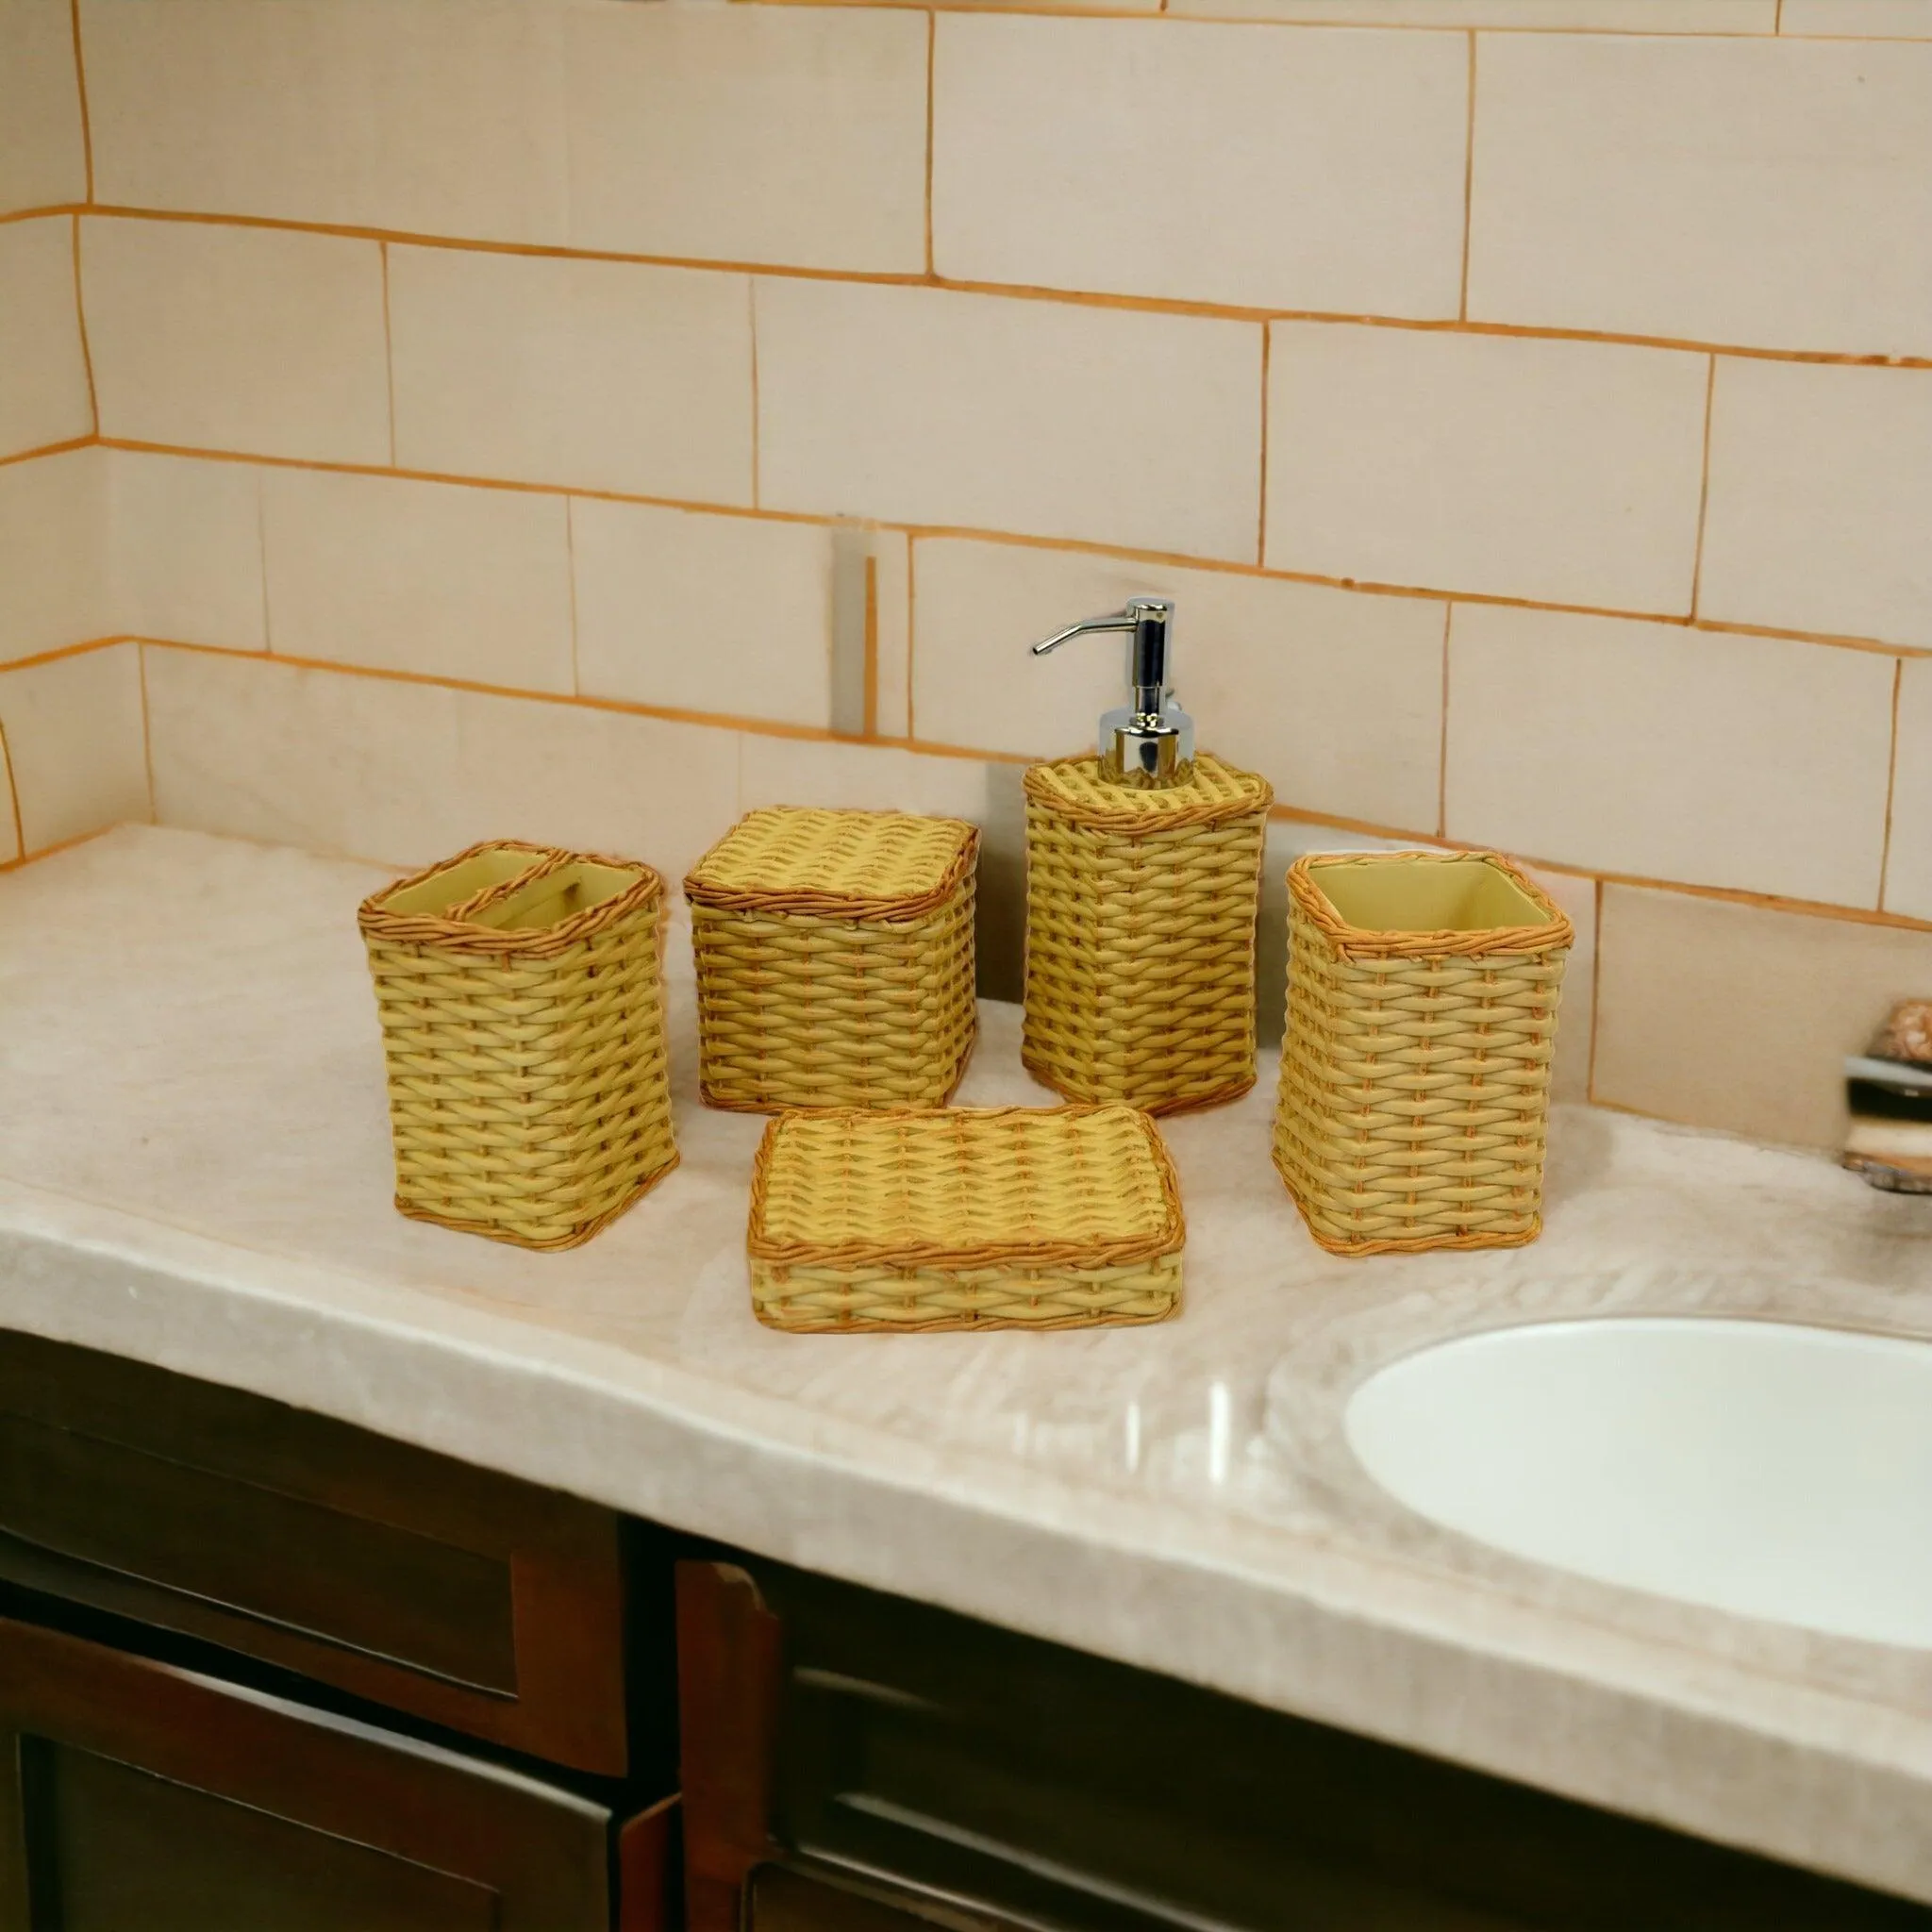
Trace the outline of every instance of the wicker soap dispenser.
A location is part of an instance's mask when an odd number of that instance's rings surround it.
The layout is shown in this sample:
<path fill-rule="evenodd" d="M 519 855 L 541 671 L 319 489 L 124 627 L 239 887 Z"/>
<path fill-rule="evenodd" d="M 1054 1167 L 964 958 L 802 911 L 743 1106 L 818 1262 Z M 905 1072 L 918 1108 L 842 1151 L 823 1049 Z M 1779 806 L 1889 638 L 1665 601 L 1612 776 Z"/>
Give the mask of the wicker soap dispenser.
<path fill-rule="evenodd" d="M 1098 753 L 1034 765 L 1026 771 L 1027 922 L 1023 1058 L 1030 1073 L 1072 1101 L 1126 1103 L 1155 1113 L 1234 1100 L 1255 1082 L 1255 939 L 1265 821 L 1274 795 L 1268 782 L 1195 749 L 1193 723 L 1176 703 L 1171 684 L 1174 604 L 1164 599 L 1136 596 L 1122 611 L 1075 624 L 1031 647 L 1041 656 L 1085 633 L 1126 632 L 1132 702 L 1101 717 Z"/>

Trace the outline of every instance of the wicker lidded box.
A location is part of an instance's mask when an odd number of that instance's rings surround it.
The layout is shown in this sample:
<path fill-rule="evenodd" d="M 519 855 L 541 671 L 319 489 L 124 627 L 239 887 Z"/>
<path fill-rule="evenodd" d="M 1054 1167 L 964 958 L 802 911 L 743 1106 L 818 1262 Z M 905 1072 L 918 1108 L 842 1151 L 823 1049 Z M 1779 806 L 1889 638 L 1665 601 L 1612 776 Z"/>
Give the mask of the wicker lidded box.
<path fill-rule="evenodd" d="M 1023 1063 L 1040 1079 L 1071 1101 L 1124 1101 L 1158 1114 L 1231 1100 L 1250 1091 L 1256 1079 L 1256 916 L 1267 816 L 1274 795 L 1266 780 L 1203 752 L 1182 782 L 1146 790 L 1106 777 L 1095 755 L 1034 765 L 1025 774 L 1027 874 Z"/>
<path fill-rule="evenodd" d="M 1185 1228 L 1174 1169 L 1147 1115 L 1124 1106 L 920 1110 L 843 1110 L 782 1115 L 768 1125 L 755 1166 L 748 1242 L 754 1310 L 766 1325 L 797 1332 L 1073 1327 L 1159 1322 L 1178 1310 Z"/>
<path fill-rule="evenodd" d="M 960 1078 L 976 1034 L 974 900 L 978 832 L 967 822 L 893 812 L 769 808 L 748 813 L 686 876 L 697 979 L 702 1096 L 709 1106 L 751 1111 L 829 1107 L 941 1107 Z"/>
<path fill-rule="evenodd" d="M 1493 853 L 1309 854 L 1288 872 L 1291 955 L 1287 1020 L 1273 1158 L 1318 1244 L 1345 1254 L 1523 1245 L 1539 1234 L 1549 1089 L 1560 984 L 1574 932 L 1566 916 L 1516 867 Z"/>
<path fill-rule="evenodd" d="M 536 1249 L 563 1249 L 589 1240 L 675 1165 L 660 965 L 662 879 L 650 866 L 512 841 L 486 842 L 374 893 L 359 908 L 386 1053 L 399 1210 L 411 1217 Z"/>

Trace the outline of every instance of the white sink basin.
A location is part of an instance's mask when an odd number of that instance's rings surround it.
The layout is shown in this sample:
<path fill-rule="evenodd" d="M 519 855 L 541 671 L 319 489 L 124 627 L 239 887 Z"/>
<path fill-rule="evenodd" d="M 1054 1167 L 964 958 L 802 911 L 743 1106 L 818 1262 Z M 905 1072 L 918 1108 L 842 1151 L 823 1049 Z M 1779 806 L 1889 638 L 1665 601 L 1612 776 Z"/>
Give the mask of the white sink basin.
<path fill-rule="evenodd" d="M 1422 1515 L 1495 1547 L 1593 1578 L 1824 1632 L 1900 1645 L 1932 1646 L 1932 1342 L 1749 1320 L 1618 1318 L 1526 1325 L 1459 1339 L 1394 1362 L 1363 1383 L 1346 1410 L 1346 1435 L 1357 1456 L 1384 1489 Z"/>

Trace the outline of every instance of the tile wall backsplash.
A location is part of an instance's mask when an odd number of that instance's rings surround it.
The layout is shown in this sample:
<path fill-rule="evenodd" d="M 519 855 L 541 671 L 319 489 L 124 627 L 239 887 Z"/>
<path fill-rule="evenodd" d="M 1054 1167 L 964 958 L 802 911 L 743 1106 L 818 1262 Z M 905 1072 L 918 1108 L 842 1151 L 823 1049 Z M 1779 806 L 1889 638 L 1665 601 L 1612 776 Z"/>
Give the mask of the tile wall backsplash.
<path fill-rule="evenodd" d="M 409 864 L 503 832 L 643 856 L 677 875 L 740 810 L 759 803 L 894 804 L 982 824 L 984 986 L 1017 990 L 1024 760 L 1083 745 L 1119 680 L 1116 644 L 1026 659 L 1030 637 L 1144 591 L 1180 599 L 1179 686 L 1208 743 L 1274 784 L 1261 998 L 1278 1026 L 1280 867 L 1320 844 L 1497 843 L 1529 859 L 1578 924 L 1557 1080 L 1562 1094 L 1823 1146 L 1840 1131 L 1837 1061 L 1894 997 L 1932 987 L 1932 0 L 1166 0 L 918 7 L 558 0 L 0 0 L 0 865 L 134 816 Z"/>

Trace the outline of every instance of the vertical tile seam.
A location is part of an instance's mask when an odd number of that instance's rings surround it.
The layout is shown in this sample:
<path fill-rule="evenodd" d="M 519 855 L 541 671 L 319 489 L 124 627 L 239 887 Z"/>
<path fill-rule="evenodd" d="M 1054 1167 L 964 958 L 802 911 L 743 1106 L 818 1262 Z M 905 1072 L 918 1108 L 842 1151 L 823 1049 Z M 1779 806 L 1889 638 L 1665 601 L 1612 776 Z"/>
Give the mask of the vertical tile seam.
<path fill-rule="evenodd" d="M 1448 730 L 1450 699 L 1450 655 L 1455 600 L 1445 600 L 1441 656 L 1441 711 L 1439 734 L 1438 806 L 1437 837 L 1446 838 L 1446 797 Z"/>
<path fill-rule="evenodd" d="M 756 300 L 758 281 L 756 275 L 746 275 L 749 337 L 749 368 L 751 416 L 751 447 L 750 508 L 760 508 L 761 478 L 760 394 L 759 389 L 758 308 Z"/>
<path fill-rule="evenodd" d="M 81 270 L 81 242 L 80 216 L 76 213 L 71 217 L 72 225 L 71 247 L 77 333 L 88 393 L 92 437 L 98 439 L 101 427 L 96 384 L 86 317 Z"/>
<path fill-rule="evenodd" d="M 1261 328 L 1259 447 L 1259 481 L 1256 565 L 1257 569 L 1265 568 L 1269 469 L 1269 397 L 1271 372 L 1273 324 L 1262 324 Z"/>
<path fill-rule="evenodd" d="M 565 519 L 567 591 L 569 607 L 572 669 L 571 694 L 575 698 L 583 696 L 579 662 L 579 637 L 575 544 L 575 499 L 567 494 L 564 499 Z"/>
<path fill-rule="evenodd" d="M 385 240 L 379 243 L 381 290 L 385 341 L 386 398 L 391 468 L 397 468 L 397 447 L 393 348 L 390 288 L 390 243 Z"/>
<path fill-rule="evenodd" d="M 1467 64 L 1465 162 L 1463 191 L 1463 229 L 1460 268 L 1457 322 L 1468 321 L 1468 293 L 1473 216 L 1473 193 L 1476 98 L 1476 33 L 1473 28 L 1467 34 Z"/>
<path fill-rule="evenodd" d="M 0 765 L 4 765 L 7 781 L 8 806 L 12 816 L 16 849 L 16 862 L 27 857 L 16 779 L 4 719 L 0 719 Z"/>
<path fill-rule="evenodd" d="M 1894 670 L 1891 695 L 1890 753 L 1879 872 L 1879 888 L 1875 909 L 1881 912 L 1887 910 L 1890 852 L 1892 835 L 1894 805 L 1899 758 L 1899 732 L 1904 658 L 1894 659 Z"/>
<path fill-rule="evenodd" d="M 924 190 L 924 274 L 929 279 L 935 276 L 935 260 L 933 221 L 933 190 L 935 153 L 937 12 L 935 8 L 926 12 L 926 28 Z"/>
<path fill-rule="evenodd" d="M 70 0 L 70 13 L 75 77 L 83 147 L 86 199 L 89 204 L 94 203 L 94 175 L 90 110 L 85 76 L 83 44 L 79 0 Z"/>
<path fill-rule="evenodd" d="M 1586 1100 L 1594 1105 L 1598 1043 L 1603 1000 L 1602 953 L 1603 949 L 1605 882 L 1600 876 L 1594 883 L 1594 908 L 1592 940 L 1592 968 L 1589 1045 L 1586 1074 Z"/>
<path fill-rule="evenodd" d="M 915 718 L 915 668 L 917 642 L 916 577 L 917 538 L 908 531 L 906 536 L 907 552 L 907 636 L 905 679 L 905 741 L 910 744 L 917 741 Z"/>
<path fill-rule="evenodd" d="M 861 719 L 864 737 L 870 741 L 877 737 L 879 659 L 878 575 L 876 556 L 869 551 L 864 560 L 863 675 Z"/>
<path fill-rule="evenodd" d="M 141 709 L 144 772 L 148 804 L 149 822 L 158 824 L 158 795 L 154 774 L 145 642 L 133 641 L 136 659 L 138 683 Z"/>
<path fill-rule="evenodd" d="M 1688 616 L 1694 622 L 1698 617 L 1701 593 L 1701 573 L 1709 494 L 1711 441 L 1717 355 L 1713 352 L 1707 356 L 1707 390 L 1703 418 L 1700 491 L 1693 552 L 1693 568 Z"/>
<path fill-rule="evenodd" d="M 256 482 L 256 515 L 258 568 L 260 576 L 263 655 L 272 657 L 275 654 L 272 629 L 269 560 L 266 538 L 266 478 L 258 468 L 254 472 Z"/>

